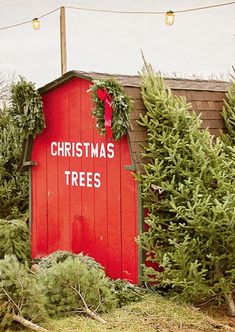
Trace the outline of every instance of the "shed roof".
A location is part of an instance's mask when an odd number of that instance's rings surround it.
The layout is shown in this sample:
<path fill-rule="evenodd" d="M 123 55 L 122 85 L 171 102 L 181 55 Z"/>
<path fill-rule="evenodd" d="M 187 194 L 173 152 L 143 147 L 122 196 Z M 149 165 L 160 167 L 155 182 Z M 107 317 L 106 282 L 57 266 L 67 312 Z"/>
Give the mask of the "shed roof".
<path fill-rule="evenodd" d="M 105 79 L 113 77 L 118 81 L 125 87 L 140 87 L 141 84 L 139 75 L 125 75 L 113 74 L 101 73 L 78 71 L 69 71 L 62 76 L 47 84 L 39 89 L 40 92 L 43 93 L 55 88 L 60 85 L 73 78 L 78 77 L 90 80 L 97 79 Z M 213 91 L 219 91 L 223 92 L 226 91 L 230 83 L 225 81 L 215 80 L 186 79 L 180 78 L 165 78 L 167 85 L 172 89 L 182 90 Z"/>

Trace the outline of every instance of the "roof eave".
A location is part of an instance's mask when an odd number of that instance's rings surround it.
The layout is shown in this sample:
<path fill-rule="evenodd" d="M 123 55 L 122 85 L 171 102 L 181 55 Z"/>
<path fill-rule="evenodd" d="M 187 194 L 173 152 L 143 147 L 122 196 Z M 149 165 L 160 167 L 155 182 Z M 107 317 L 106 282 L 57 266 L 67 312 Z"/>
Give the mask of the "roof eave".
<path fill-rule="evenodd" d="M 84 74 L 76 72 L 77 71 L 70 71 L 58 78 L 38 89 L 39 93 L 42 94 L 47 92 L 63 84 L 73 78 L 78 77 L 90 80 L 92 80 L 92 78 L 89 74 L 84 72 Z"/>
<path fill-rule="evenodd" d="M 47 84 L 39 89 L 39 92 L 42 94 L 54 89 L 63 84 L 71 79 L 76 78 L 80 78 L 92 81 L 92 80 L 97 79 L 115 78 L 124 87 L 140 87 L 141 84 L 139 75 L 122 75 L 116 74 L 98 73 L 92 72 L 74 71 L 74 70 L 66 73 L 62 76 Z M 166 85 L 170 88 L 174 90 L 184 90 L 207 91 L 211 91 L 226 92 L 228 88 L 231 83 L 230 82 L 215 80 L 208 80 L 173 78 L 164 78 Z"/>

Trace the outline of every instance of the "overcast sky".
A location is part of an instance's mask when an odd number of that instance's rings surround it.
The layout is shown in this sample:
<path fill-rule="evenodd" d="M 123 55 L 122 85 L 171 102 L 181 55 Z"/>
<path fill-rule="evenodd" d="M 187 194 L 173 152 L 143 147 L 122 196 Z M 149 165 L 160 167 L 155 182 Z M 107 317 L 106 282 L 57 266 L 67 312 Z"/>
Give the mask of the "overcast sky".
<path fill-rule="evenodd" d="M 235 63 L 235 3 L 234 5 L 194 12 L 176 14 L 174 25 L 169 27 L 164 24 L 164 16 L 154 15 L 130 15 L 86 12 L 66 8 L 68 63 L 68 70 L 79 70 L 126 74 L 135 74 L 142 68 L 142 61 L 140 51 L 142 49 L 148 62 L 152 64 L 154 68 L 168 74 L 176 73 L 184 75 L 198 75 L 206 77 L 212 74 L 218 76 L 231 72 L 231 68 Z M 0 71 L 14 72 L 23 76 L 41 86 L 60 76 L 59 14 L 59 10 L 41 20 L 41 27 L 40 31 L 34 31 L 30 24 L 6 30 L 0 32 Z M 162 11 L 184 9 L 226 2 L 226 0 L 167 0 L 163 1 L 151 0 L 78 0 L 63 1 L 59 0 L 0 0 L 0 27 L 30 20 L 60 6 L 74 6 L 107 9 L 138 11 Z"/>

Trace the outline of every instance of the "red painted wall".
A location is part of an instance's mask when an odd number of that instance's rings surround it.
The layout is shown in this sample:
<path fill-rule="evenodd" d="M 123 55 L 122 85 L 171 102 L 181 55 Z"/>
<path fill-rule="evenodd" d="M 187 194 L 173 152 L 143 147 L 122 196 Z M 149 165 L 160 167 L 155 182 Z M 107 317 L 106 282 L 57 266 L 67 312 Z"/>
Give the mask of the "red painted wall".
<path fill-rule="evenodd" d="M 131 172 L 124 169 L 124 165 L 131 165 L 131 159 L 126 136 L 121 141 L 107 140 L 105 136 L 100 136 L 95 126 L 95 121 L 91 115 L 92 103 L 87 91 L 91 82 L 84 79 L 75 78 L 44 94 L 43 101 L 47 128 L 35 139 L 33 148 L 32 159 L 38 164 L 32 168 L 32 257 L 44 256 L 59 249 L 72 251 L 76 253 L 82 252 L 93 257 L 104 266 L 108 275 L 113 278 L 122 278 L 127 279 L 134 283 L 138 283 L 138 267 L 137 246 L 134 240 L 138 233 L 137 208 L 137 185 Z"/>

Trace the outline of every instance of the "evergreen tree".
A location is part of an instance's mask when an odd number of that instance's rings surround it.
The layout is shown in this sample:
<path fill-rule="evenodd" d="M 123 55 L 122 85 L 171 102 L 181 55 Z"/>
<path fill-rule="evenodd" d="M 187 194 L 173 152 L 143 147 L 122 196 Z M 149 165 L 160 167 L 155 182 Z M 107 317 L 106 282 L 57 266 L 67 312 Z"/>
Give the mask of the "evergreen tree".
<path fill-rule="evenodd" d="M 60 250 L 40 259 L 34 267 L 39 273 L 40 279 L 46 294 L 49 299 L 50 304 L 48 304 L 52 314 L 55 314 L 54 309 L 55 311 L 67 313 L 72 304 L 76 309 L 79 306 L 78 295 L 74 289 L 69 289 L 67 284 L 65 291 L 67 293 L 74 293 L 75 297 L 71 300 L 70 296 L 66 296 L 66 306 L 61 308 L 57 303 L 55 309 L 54 308 L 53 298 L 56 297 L 56 301 L 62 301 L 59 294 L 61 284 L 67 278 L 76 279 L 76 274 L 79 275 L 76 282 L 73 284 L 78 288 L 80 287 L 81 292 L 86 294 L 85 299 L 91 309 L 98 306 L 99 301 L 103 301 L 101 296 L 104 296 L 104 307 L 100 306 L 98 311 L 108 310 L 112 308 L 112 306 L 122 306 L 132 302 L 140 301 L 144 293 L 143 289 L 124 280 L 113 280 L 105 277 L 103 267 L 92 258 L 81 253 L 76 254 L 66 251 L 60 251 Z M 69 266 L 73 262 L 76 267 L 74 273 L 74 267 L 71 272 L 67 267 L 67 263 Z M 85 290 L 84 287 L 89 287 L 89 291 Z M 53 289 L 53 297 L 51 294 L 51 289 Z M 92 293 L 92 297 L 90 299 L 90 292 Z M 80 269 L 82 269 L 82 273 L 79 273 Z M 110 297 L 112 300 L 112 305 L 110 302 Z M 101 295 L 104 291 L 105 289 L 105 294 Z M 73 272 L 74 276 L 70 277 Z M 66 262 L 68 258 L 70 262 Z M 101 294 L 97 296 L 98 292 Z M 64 279 L 64 273 L 66 276 Z M 64 288 L 64 284 L 61 288 Z M 89 300 L 87 302 L 87 296 Z M 84 286 L 85 281 L 86 285 Z"/>
<path fill-rule="evenodd" d="M 62 250 L 58 250 L 47 256 L 42 258 L 38 259 L 37 266 L 37 268 L 41 271 L 45 270 L 56 265 L 56 264 L 64 262 L 67 258 L 76 259 L 80 261 L 85 263 L 87 269 L 93 268 L 99 270 L 103 270 L 103 267 L 98 263 L 91 257 L 81 254 L 83 253 L 76 254 L 69 251 Z"/>
<path fill-rule="evenodd" d="M 26 222 L 22 220 L 6 220 L 0 219 L 0 259 L 4 259 L 4 255 L 15 255 L 19 261 L 23 262 L 28 260 L 30 256 L 29 232 Z"/>
<path fill-rule="evenodd" d="M 27 212 L 28 206 L 28 173 L 21 173 L 19 166 L 22 153 L 22 141 L 18 129 L 16 128 L 11 116 L 10 116 L 8 108 L 4 108 L 0 113 L 0 219 L 13 219 L 21 217 Z"/>
<path fill-rule="evenodd" d="M 47 331 L 39 328 L 32 322 L 37 322 L 44 321 L 47 317 L 47 315 L 44 307 L 45 299 L 37 283 L 34 275 L 30 273 L 27 266 L 19 263 L 15 256 L 5 256 L 5 258 L 0 261 L 0 325 L 1 331 L 8 328 L 16 322 L 29 327 L 36 327 L 38 331 Z"/>
<path fill-rule="evenodd" d="M 143 153 L 146 163 L 143 174 L 139 174 L 138 178 L 142 188 L 142 195 L 145 207 L 149 213 L 146 219 L 147 229 L 139 236 L 139 243 L 147 251 L 147 255 L 152 262 L 157 262 L 159 269 L 146 268 L 145 273 L 146 279 L 156 281 L 158 286 L 169 289 L 181 295 L 182 298 L 198 303 L 202 301 L 216 299 L 217 301 L 226 300 L 233 315 L 235 314 L 235 308 L 232 296 L 235 284 L 234 246 L 235 240 L 234 224 L 235 216 L 235 174 L 234 161 L 224 151 L 222 142 L 218 140 L 214 142 L 208 131 L 200 131 L 200 119 L 194 114 L 188 112 L 189 107 L 184 98 L 172 95 L 170 89 L 166 87 L 163 79 L 154 72 L 150 66 L 146 66 L 141 73 L 142 83 L 142 97 L 147 110 L 146 115 L 141 117 L 140 124 L 147 128 L 147 143 Z"/>
<path fill-rule="evenodd" d="M 46 305 L 47 310 L 50 315 L 56 315 L 77 314 L 82 313 L 87 315 L 104 323 L 104 321 L 95 313 L 105 312 L 116 306 L 116 300 L 111 288 L 112 288 L 112 283 L 110 279 L 106 277 L 103 268 L 91 258 L 82 255 L 70 256 L 61 261 L 52 263 L 48 268 L 44 265 L 38 265 L 39 285 L 40 283 L 47 300 Z"/>
<path fill-rule="evenodd" d="M 232 77 L 232 81 L 230 86 L 226 94 L 226 100 L 224 101 L 224 105 L 222 113 L 222 115 L 224 119 L 227 130 L 226 138 L 226 142 L 230 142 L 230 144 L 234 145 L 235 141 L 235 78 L 233 75 Z M 235 70 L 233 67 L 234 71 L 234 75 L 235 74 Z"/>

